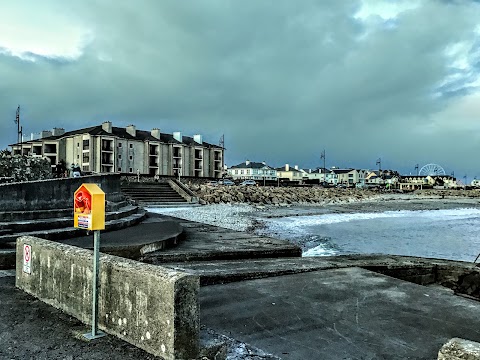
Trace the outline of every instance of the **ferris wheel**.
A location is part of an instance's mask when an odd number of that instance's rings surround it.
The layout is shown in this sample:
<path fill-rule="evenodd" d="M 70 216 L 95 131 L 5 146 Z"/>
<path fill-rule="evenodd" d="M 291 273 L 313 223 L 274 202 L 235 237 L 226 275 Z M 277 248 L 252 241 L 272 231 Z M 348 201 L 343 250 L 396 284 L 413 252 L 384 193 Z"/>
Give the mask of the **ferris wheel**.
<path fill-rule="evenodd" d="M 444 175 L 446 174 L 445 171 L 440 165 L 436 164 L 426 164 L 428 165 L 424 165 L 419 171 L 419 175 L 426 176 L 430 175 L 431 176 L 440 175 Z"/>

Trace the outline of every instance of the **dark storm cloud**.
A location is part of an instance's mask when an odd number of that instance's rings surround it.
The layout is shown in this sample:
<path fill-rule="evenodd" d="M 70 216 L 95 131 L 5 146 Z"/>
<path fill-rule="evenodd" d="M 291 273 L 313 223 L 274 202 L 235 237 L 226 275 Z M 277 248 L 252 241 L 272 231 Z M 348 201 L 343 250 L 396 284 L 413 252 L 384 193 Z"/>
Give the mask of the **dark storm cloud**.
<path fill-rule="evenodd" d="M 437 145 L 451 140 L 449 131 L 430 130 L 429 124 L 437 124 L 435 117 L 460 97 L 470 95 L 476 90 L 467 84 L 478 78 L 478 42 L 466 53 L 472 60 L 472 68 L 456 70 L 449 68 L 453 60 L 444 54 L 451 44 L 464 41 L 473 43 L 480 13 L 478 5 L 461 1 L 455 5 L 429 0 L 388 20 L 376 15 L 361 19 L 355 16 L 360 9 L 358 1 L 286 1 L 143 1 L 57 2 L 52 9 L 72 19 L 73 24 L 85 28 L 87 34 L 79 46 L 81 54 L 78 58 L 42 57 L 32 53 L 29 61 L 7 55 L 0 56 L 0 113 L 2 117 L 0 143 L 14 143 L 16 126 L 13 121 L 17 103 L 24 109 L 24 127 L 27 133 L 58 126 L 70 129 L 96 124 L 108 119 L 119 127 L 132 123 L 143 129 L 158 127 L 167 132 L 179 130 L 186 134 L 202 133 L 206 141 L 217 142 L 221 134 L 225 133 L 228 165 L 245 160 L 266 161 L 276 166 L 286 163 L 308 166 L 318 165 L 320 151 L 327 147 L 330 165 L 368 167 L 375 168 L 375 159 L 382 155 L 393 167 L 415 162 L 448 161 L 450 152 Z M 469 127 L 454 136 L 459 154 L 472 150 Z M 472 166 L 452 162 L 452 166 Z"/>

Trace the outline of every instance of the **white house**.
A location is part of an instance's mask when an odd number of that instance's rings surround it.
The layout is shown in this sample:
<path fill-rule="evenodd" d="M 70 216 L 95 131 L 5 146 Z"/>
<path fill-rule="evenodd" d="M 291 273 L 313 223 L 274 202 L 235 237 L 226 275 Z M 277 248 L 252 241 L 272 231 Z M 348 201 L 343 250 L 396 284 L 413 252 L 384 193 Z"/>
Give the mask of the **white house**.
<path fill-rule="evenodd" d="M 245 162 L 231 167 L 227 170 L 229 176 L 230 176 L 235 180 L 244 180 L 249 179 L 258 181 L 263 180 L 277 180 L 277 170 L 272 167 L 268 166 L 265 162 L 253 162 L 246 160 Z"/>

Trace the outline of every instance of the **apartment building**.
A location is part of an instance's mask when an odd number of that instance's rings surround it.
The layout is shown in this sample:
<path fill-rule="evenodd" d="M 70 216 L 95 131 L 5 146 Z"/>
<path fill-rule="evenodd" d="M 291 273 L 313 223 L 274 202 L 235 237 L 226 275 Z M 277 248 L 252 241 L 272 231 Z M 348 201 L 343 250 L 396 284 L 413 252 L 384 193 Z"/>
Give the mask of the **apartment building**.
<path fill-rule="evenodd" d="M 269 166 L 264 162 L 253 162 L 246 160 L 245 162 L 231 167 L 227 170 L 229 176 L 230 176 L 235 180 L 245 180 L 249 179 L 258 181 L 261 180 L 277 180 L 277 170 Z"/>
<path fill-rule="evenodd" d="M 134 125 L 130 125 L 125 128 L 113 127 L 111 122 L 107 121 L 100 125 L 67 132 L 62 129 L 55 128 L 51 131 L 44 131 L 40 134 L 40 138 L 16 144 L 10 145 L 13 153 L 27 155 L 48 157 L 53 167 L 61 160 L 66 162 L 67 167 L 78 163 L 84 172 L 137 174 L 137 171 L 143 175 L 208 177 L 220 178 L 224 167 L 224 148 L 203 141 L 202 135 L 182 136 L 181 131 L 170 134 L 161 133 L 159 128 L 154 128 L 150 131 L 138 130 Z"/>

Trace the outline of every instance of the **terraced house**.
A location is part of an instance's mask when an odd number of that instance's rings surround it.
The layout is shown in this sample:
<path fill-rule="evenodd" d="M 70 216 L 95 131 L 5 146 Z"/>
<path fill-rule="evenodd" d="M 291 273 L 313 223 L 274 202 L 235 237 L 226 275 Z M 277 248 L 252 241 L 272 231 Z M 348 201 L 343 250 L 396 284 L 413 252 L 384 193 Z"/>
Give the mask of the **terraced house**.
<path fill-rule="evenodd" d="M 40 134 L 40 138 L 16 144 L 10 145 L 13 153 L 27 155 L 48 157 L 53 167 L 61 160 L 65 161 L 67 167 L 77 163 L 84 172 L 105 173 L 115 172 L 129 174 L 146 174 L 150 175 L 206 177 L 221 178 L 224 164 L 224 149 L 219 146 L 204 142 L 201 135 L 196 135 L 192 137 L 182 136 L 181 131 L 170 134 L 161 133 L 158 128 L 154 128 L 150 131 L 138 130 L 134 125 L 130 125 L 125 128 L 113 127 L 111 122 L 107 121 L 100 125 L 67 132 L 62 129 L 55 128 L 51 131 L 44 131 Z"/>

